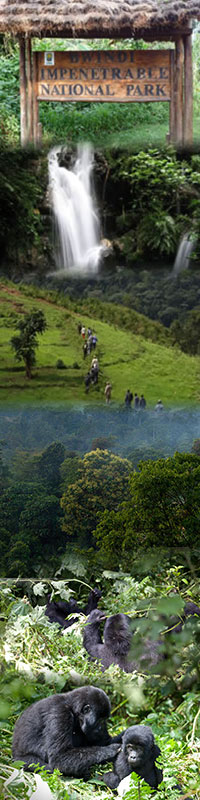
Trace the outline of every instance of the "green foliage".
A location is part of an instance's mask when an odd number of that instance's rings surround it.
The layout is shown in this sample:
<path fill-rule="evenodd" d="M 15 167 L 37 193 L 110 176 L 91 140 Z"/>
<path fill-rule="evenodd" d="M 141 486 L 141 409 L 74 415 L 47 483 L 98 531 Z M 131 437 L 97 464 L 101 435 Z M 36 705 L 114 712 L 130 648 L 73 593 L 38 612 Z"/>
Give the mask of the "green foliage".
<path fill-rule="evenodd" d="M 18 321 L 16 326 L 20 331 L 20 335 L 12 337 L 11 342 L 11 346 L 15 351 L 16 359 L 19 361 L 23 360 L 25 364 L 26 374 L 27 378 L 32 378 L 31 368 L 36 364 L 35 350 L 38 345 L 37 339 L 36 338 L 38 333 L 43 333 L 46 328 L 46 322 L 43 311 L 34 309 L 30 314 L 26 314 L 23 319 Z"/>
<path fill-rule="evenodd" d="M 167 255 L 174 254 L 176 246 L 176 230 L 175 221 L 172 216 L 168 214 L 165 210 L 158 208 L 151 213 L 148 213 L 146 219 L 143 219 L 139 225 L 137 231 L 137 242 L 139 251 L 145 250 L 150 252 L 154 250 L 158 252 L 162 255 Z"/>
<path fill-rule="evenodd" d="M 171 147 L 166 150 L 150 149 L 146 152 L 141 150 L 137 155 L 123 155 L 113 166 L 110 179 L 116 185 L 121 182 L 119 193 L 114 193 L 115 215 L 119 197 L 123 205 L 121 209 L 117 207 L 117 225 L 120 232 L 125 219 L 125 232 L 120 241 L 122 250 L 126 255 L 127 263 L 132 263 L 140 256 L 147 256 L 155 250 L 155 255 L 168 257 L 175 254 L 180 236 L 189 226 L 198 231 L 197 219 L 199 214 L 200 204 L 200 181 L 199 164 L 178 156 Z M 110 205 L 109 213 L 111 213 L 112 199 L 109 195 Z M 191 215 L 194 220 L 191 224 Z"/>
<path fill-rule="evenodd" d="M 22 451 L 17 451 L 14 458 L 12 468 L 12 475 L 15 480 L 22 481 L 25 483 L 34 483 L 44 487 L 55 494 L 59 494 L 60 490 L 60 468 L 65 456 L 65 446 L 59 442 L 54 442 L 41 452 L 33 453 Z"/>
<path fill-rule="evenodd" d="M 134 549 L 141 547 L 145 549 L 151 546 L 168 545 L 172 547 L 178 546 L 182 547 L 187 546 L 191 547 L 198 543 L 199 539 L 200 474 L 200 463 L 198 455 L 176 454 L 173 458 L 161 459 L 155 462 L 141 462 L 138 473 L 134 472 L 130 479 L 130 492 L 129 496 L 117 511 L 105 511 L 101 516 L 100 521 L 96 528 L 95 537 L 106 564 L 112 556 L 112 564 L 116 566 L 120 559 L 126 564 Z"/>
<path fill-rule="evenodd" d="M 61 501 L 61 506 L 64 512 L 63 528 L 66 532 L 67 536 L 71 536 L 82 546 L 86 546 L 91 544 L 91 534 L 96 525 L 97 513 L 106 509 L 116 509 L 119 504 L 126 496 L 128 485 L 128 477 L 131 467 L 130 462 L 104 450 L 96 450 L 93 452 L 87 453 L 79 463 L 76 480 L 73 484 L 68 486 L 67 490 L 63 495 Z"/>
<path fill-rule="evenodd" d="M 173 321 L 170 328 L 170 332 L 175 343 L 179 343 L 178 344 L 182 351 L 188 353 L 192 355 L 196 354 L 200 354 L 200 346 L 199 342 L 200 338 L 200 311 L 198 307 L 187 314 L 186 318 L 183 318 L 182 321 L 176 320 Z"/>
<path fill-rule="evenodd" d="M 10 576 L 25 575 L 33 573 L 42 565 L 44 569 L 46 564 L 51 568 L 51 559 L 55 558 L 58 564 L 59 552 L 64 550 L 65 538 L 62 532 L 60 520 L 61 514 L 59 499 L 51 493 L 51 487 L 45 488 L 41 482 L 23 484 L 25 482 L 14 484 L 3 492 L 0 501 L 0 520 L 1 532 L 0 537 L 1 559 L 1 573 Z"/>
<path fill-rule="evenodd" d="M 41 230 L 41 217 L 38 205 L 42 196 L 42 187 L 44 180 L 44 176 L 42 176 L 42 167 L 39 167 L 39 155 L 30 151 L 16 150 L 7 149 L 0 147 L 0 204 L 1 226 L 0 236 L 1 256 L 1 260 L 5 257 L 17 265 L 20 255 L 23 256 L 26 263 L 28 252 L 30 258 L 30 248 L 37 244 L 39 248 L 39 237 Z M 7 125 L 13 126 L 13 117 L 10 111 Z M 2 120 L 2 125 L 5 126 L 5 116 L 3 111 Z"/>

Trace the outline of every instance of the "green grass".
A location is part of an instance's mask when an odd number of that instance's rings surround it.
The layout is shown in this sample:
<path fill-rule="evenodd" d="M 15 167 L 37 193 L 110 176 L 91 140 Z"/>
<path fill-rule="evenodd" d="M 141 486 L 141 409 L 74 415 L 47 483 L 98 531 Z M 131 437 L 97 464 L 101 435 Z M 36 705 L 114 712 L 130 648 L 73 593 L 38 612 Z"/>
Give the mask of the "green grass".
<path fill-rule="evenodd" d="M 107 378 L 112 382 L 112 402 L 123 403 L 128 386 L 133 392 L 144 393 L 149 407 L 154 405 L 160 396 L 165 406 L 195 405 L 200 401 L 199 357 L 190 357 L 173 348 L 161 345 L 102 321 L 88 314 L 73 311 L 49 301 L 43 297 L 35 297 L 31 295 L 9 283 L 0 283 L 0 311 L 1 317 L 0 340 L 1 363 L 0 374 L 0 394 L 2 406 L 31 403 L 56 402 L 63 403 L 104 402 L 104 389 Z M 29 311 L 34 307 L 44 311 L 48 326 L 46 332 L 37 338 L 39 345 L 36 352 L 37 361 L 32 380 L 26 378 L 23 363 L 17 363 L 9 342 L 15 331 L 15 322 L 22 313 Z M 88 356 L 84 362 L 82 354 L 82 342 L 77 330 L 77 324 L 80 318 L 82 323 L 96 331 L 98 337 L 97 354 L 100 365 L 100 379 L 97 387 L 91 387 L 88 395 L 85 394 L 84 376 L 90 366 L 92 356 Z M 67 369 L 61 370 L 56 368 L 57 359 L 62 359 Z"/>

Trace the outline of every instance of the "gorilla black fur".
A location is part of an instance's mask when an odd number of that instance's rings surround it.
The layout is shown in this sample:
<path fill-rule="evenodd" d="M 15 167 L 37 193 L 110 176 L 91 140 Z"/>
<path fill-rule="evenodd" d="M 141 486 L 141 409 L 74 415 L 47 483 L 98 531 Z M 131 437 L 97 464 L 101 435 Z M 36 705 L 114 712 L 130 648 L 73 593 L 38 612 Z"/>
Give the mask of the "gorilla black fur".
<path fill-rule="evenodd" d="M 70 627 L 76 620 L 77 622 L 78 617 L 74 617 L 70 619 L 66 619 L 69 614 L 76 613 L 82 613 L 88 615 L 91 611 L 97 607 L 99 600 L 101 596 L 101 592 L 98 588 L 96 589 L 92 589 L 89 595 L 87 604 L 84 608 L 80 606 L 74 598 L 72 598 L 68 601 L 60 600 L 56 601 L 50 600 L 50 595 L 48 596 L 48 600 L 45 611 L 45 615 L 48 616 L 50 622 L 58 623 L 61 627 L 65 628 Z"/>
<path fill-rule="evenodd" d="M 184 624 L 191 616 L 195 616 L 196 615 L 200 617 L 200 609 L 197 604 L 192 601 L 187 601 L 182 612 L 179 617 L 175 617 L 170 619 L 170 627 L 173 633 L 177 633 L 181 632 Z M 169 628 L 169 624 L 168 622 L 168 626 Z"/>
<path fill-rule="evenodd" d="M 31 764 L 38 764 L 53 772 L 54 768 L 58 769 L 65 775 L 88 778 L 92 766 L 96 764 L 102 764 L 114 759 L 119 749 L 119 742 L 122 738 L 123 733 L 112 740 L 108 733 L 106 722 L 110 712 L 110 702 L 104 691 L 92 686 L 84 686 L 66 693 L 50 696 L 33 704 L 25 710 L 17 721 L 14 730 L 12 751 L 14 759 L 25 762 L 25 768 L 29 768 Z"/>
<path fill-rule="evenodd" d="M 155 759 L 159 756 L 161 751 L 155 743 L 153 734 L 150 727 L 141 725 L 136 725 L 127 729 L 123 735 L 121 751 L 116 757 L 114 761 L 114 768 L 113 772 L 107 773 L 103 776 L 105 783 L 112 789 L 116 789 L 121 780 L 127 776 L 133 771 L 147 782 L 151 787 L 156 789 L 163 778 L 162 772 L 155 764 Z"/>
<path fill-rule="evenodd" d="M 102 642 L 100 630 L 100 622 L 105 619 L 104 613 L 97 609 L 91 612 L 84 629 L 83 642 L 85 648 L 92 657 L 101 660 L 102 672 L 112 664 L 118 664 L 120 668 L 127 672 L 132 672 L 138 669 L 139 661 L 130 660 L 129 653 L 132 642 L 132 634 L 130 626 L 130 617 L 122 613 L 115 614 L 106 620 L 103 633 L 104 643 Z M 150 667 L 159 661 L 159 643 L 145 641 L 144 650 L 140 660 L 148 662 Z"/>

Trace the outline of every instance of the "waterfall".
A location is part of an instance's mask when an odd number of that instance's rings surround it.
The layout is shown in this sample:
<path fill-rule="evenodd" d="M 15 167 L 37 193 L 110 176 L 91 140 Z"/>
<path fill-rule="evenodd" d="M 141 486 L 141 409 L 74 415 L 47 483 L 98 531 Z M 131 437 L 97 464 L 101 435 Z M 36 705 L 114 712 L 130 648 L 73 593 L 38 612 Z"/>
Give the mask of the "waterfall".
<path fill-rule="evenodd" d="M 66 274 L 97 274 L 98 266 L 103 248 L 99 240 L 100 228 L 95 200 L 92 196 L 91 183 L 91 177 L 93 162 L 93 153 L 90 145 L 79 145 L 77 152 L 77 157 L 74 165 L 71 170 L 59 165 L 59 153 L 61 148 L 53 149 L 49 155 L 49 191 L 55 223 L 58 242 L 56 257 L 57 269 Z"/>
<path fill-rule="evenodd" d="M 175 277 L 179 275 L 179 273 L 185 270 L 189 267 L 190 258 L 195 245 L 195 239 L 190 237 L 190 233 L 185 233 L 182 238 L 180 242 L 175 260 L 173 268 L 173 274 Z"/>

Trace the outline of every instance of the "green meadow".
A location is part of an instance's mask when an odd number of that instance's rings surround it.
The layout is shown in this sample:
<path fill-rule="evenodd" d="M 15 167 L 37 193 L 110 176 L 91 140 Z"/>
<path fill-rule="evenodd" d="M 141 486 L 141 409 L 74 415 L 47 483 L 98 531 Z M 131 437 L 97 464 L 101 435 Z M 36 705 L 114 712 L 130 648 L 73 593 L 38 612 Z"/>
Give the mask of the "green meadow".
<path fill-rule="evenodd" d="M 105 402 L 104 393 L 105 384 L 108 379 L 112 384 L 112 403 L 123 403 L 126 390 L 130 388 L 133 392 L 144 393 L 148 406 L 154 406 L 160 397 L 165 406 L 196 405 L 200 399 L 200 360 L 198 356 L 191 357 L 183 353 L 179 349 L 156 343 L 132 332 L 103 321 L 86 312 L 84 303 L 84 313 L 76 307 L 76 311 L 49 300 L 49 296 L 32 296 L 31 288 L 23 290 L 10 283 L 2 282 L 0 286 L 0 315 L 1 319 L 0 336 L 1 359 L 0 378 L 0 387 L 1 405 L 10 405 L 46 402 L 50 403 Z M 47 328 L 44 334 L 38 336 L 38 346 L 36 352 L 36 363 L 31 381 L 25 377 L 24 362 L 17 362 L 10 344 L 11 337 L 16 333 L 17 320 L 26 312 L 30 311 L 34 308 L 43 310 L 47 323 Z M 90 367 L 93 353 L 83 360 L 82 341 L 77 329 L 78 321 L 96 332 L 98 339 L 96 351 L 100 366 L 99 384 L 91 387 L 87 396 L 85 392 L 84 377 Z M 59 370 L 56 365 L 59 358 L 63 363 L 65 368 Z M 138 314 L 138 327 L 141 318 Z"/>

